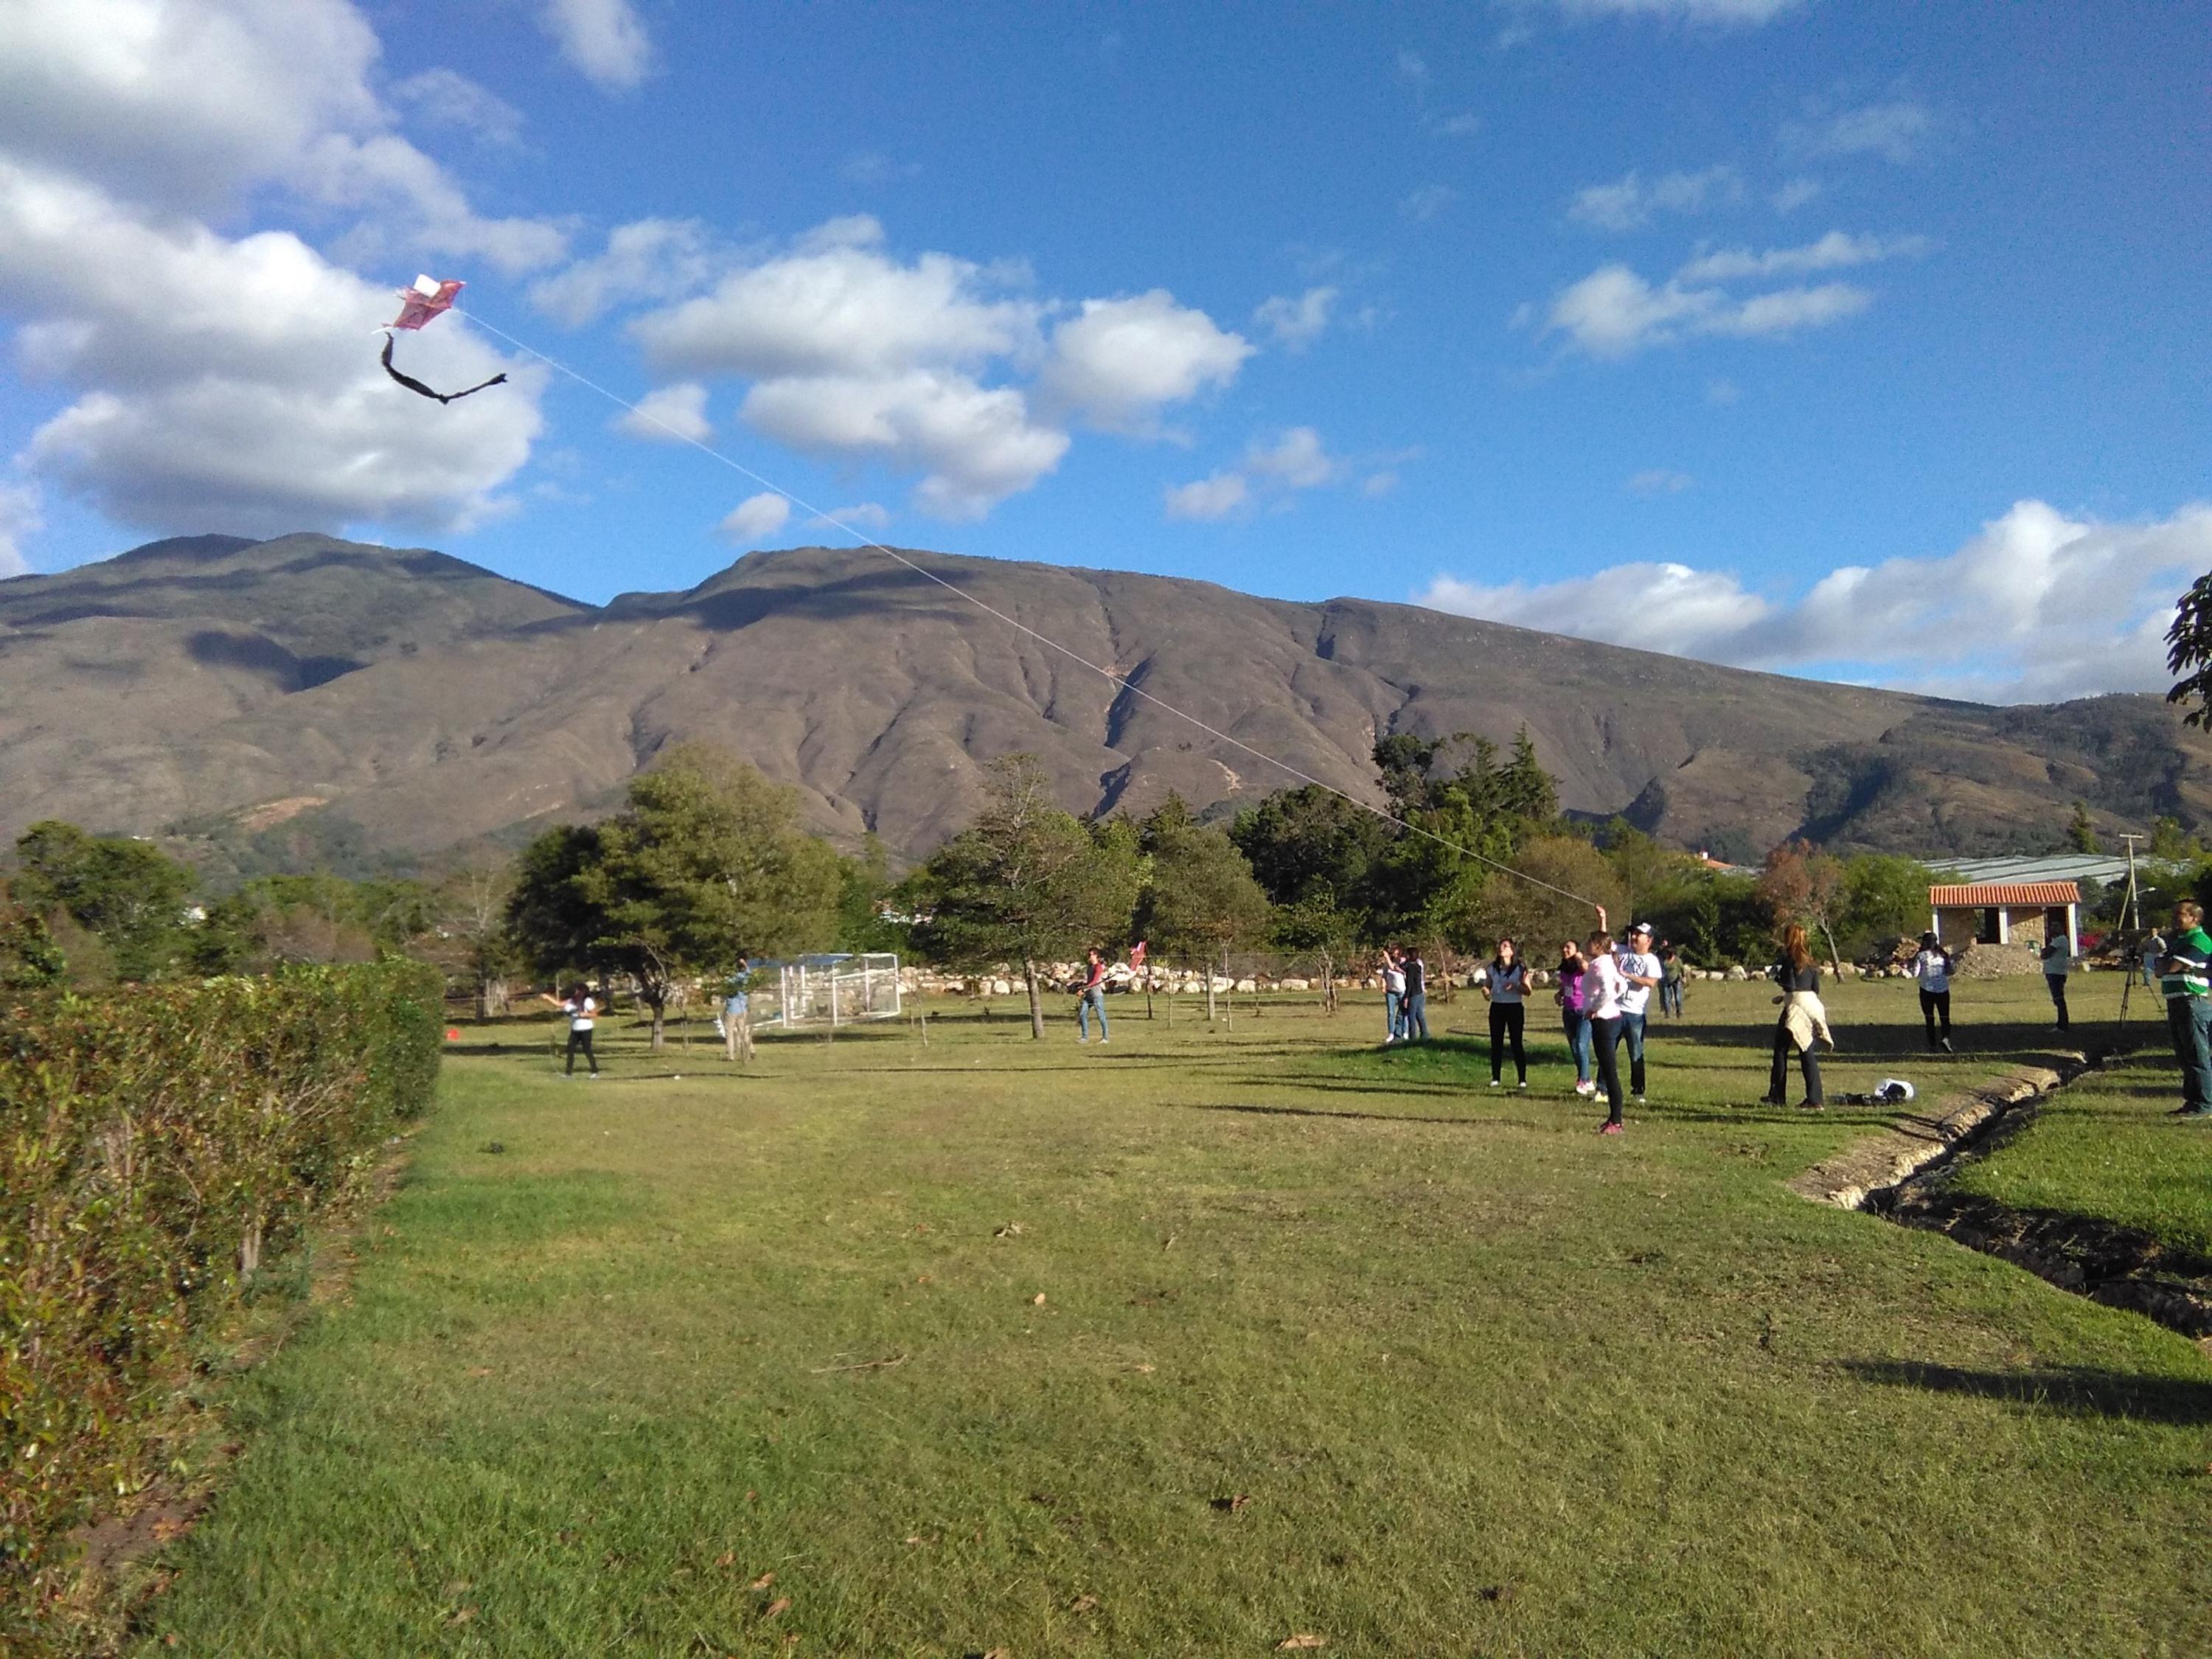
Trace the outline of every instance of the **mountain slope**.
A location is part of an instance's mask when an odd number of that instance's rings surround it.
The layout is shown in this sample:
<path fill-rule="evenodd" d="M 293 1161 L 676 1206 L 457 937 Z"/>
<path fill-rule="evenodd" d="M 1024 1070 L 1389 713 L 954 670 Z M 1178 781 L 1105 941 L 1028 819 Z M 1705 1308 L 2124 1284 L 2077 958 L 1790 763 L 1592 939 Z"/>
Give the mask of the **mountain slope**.
<path fill-rule="evenodd" d="M 604 608 L 569 601 L 439 555 L 294 536 L 259 544 L 218 536 L 163 542 L 76 572 L 0 582 L 0 834 L 46 815 L 137 833 L 245 814 L 249 825 L 320 805 L 359 824 L 374 845 L 419 852 L 603 807 L 665 741 L 709 737 L 800 788 L 817 825 L 849 841 L 872 828 L 898 853 L 915 856 L 968 822 L 980 797 L 980 763 L 1015 749 L 1039 754 L 1071 808 L 1144 811 L 1172 790 L 1200 807 L 1237 805 L 1297 780 L 1237 743 L 1339 788 L 1372 796 L 1369 750 L 1379 733 L 1477 732 L 1505 744 L 1525 721 L 1571 809 L 1628 815 L 1661 836 L 1752 854 L 1794 832 L 1837 843 L 1960 854 L 2050 842 L 2079 797 L 2139 824 L 2154 812 L 2212 817 L 2212 744 L 2151 698 L 2109 698 L 2044 709 L 1996 709 L 1737 671 L 1389 604 L 1264 600 L 1196 580 L 911 553 L 945 581 L 1122 677 L 1126 687 L 1020 634 L 878 552 L 811 549 L 751 555 L 686 592 L 625 594 Z"/>

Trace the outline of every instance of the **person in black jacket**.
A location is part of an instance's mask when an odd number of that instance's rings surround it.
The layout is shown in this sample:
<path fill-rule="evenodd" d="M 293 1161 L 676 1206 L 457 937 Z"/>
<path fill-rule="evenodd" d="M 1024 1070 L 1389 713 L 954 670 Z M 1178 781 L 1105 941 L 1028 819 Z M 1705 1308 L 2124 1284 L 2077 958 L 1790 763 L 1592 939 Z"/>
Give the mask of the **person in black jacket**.
<path fill-rule="evenodd" d="M 1774 1000 L 1784 1006 L 1774 1035 L 1769 1088 L 1764 1104 L 1786 1105 L 1787 1065 L 1790 1047 L 1797 1047 L 1807 1094 L 1801 1106 L 1819 1109 L 1826 1102 L 1815 1048 L 1826 1029 L 1825 1013 L 1819 999 L 1820 975 L 1802 926 L 1791 924 L 1784 934 L 1782 956 L 1772 972 L 1780 994 Z"/>

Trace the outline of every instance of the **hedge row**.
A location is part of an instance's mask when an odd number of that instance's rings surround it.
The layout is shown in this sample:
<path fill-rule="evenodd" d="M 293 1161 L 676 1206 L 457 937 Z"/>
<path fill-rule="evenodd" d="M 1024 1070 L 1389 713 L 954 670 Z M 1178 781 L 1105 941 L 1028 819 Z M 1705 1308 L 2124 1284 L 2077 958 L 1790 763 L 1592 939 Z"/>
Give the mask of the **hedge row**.
<path fill-rule="evenodd" d="M 363 966 L 289 969 L 273 976 L 147 986 L 94 999 L 41 993 L 0 1004 L 0 1647 L 60 1590 L 55 1544 L 95 1503 L 140 1490 L 190 1373 L 189 1339 L 229 1306 L 263 1259 L 371 1166 L 394 1125 L 427 1108 L 439 1063 L 441 984 L 434 969 L 396 960 Z"/>

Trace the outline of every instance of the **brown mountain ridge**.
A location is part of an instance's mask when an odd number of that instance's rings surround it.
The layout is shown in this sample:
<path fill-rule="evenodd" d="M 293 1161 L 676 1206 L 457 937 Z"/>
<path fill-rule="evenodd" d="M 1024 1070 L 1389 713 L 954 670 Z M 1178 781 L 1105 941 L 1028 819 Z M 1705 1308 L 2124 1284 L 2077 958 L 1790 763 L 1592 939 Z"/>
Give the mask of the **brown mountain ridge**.
<path fill-rule="evenodd" d="M 1018 749 L 1040 755 L 1071 810 L 1146 810 L 1173 790 L 1200 809 L 1233 810 L 1297 779 L 1031 640 L 877 551 L 812 548 L 751 554 L 687 592 L 625 593 L 602 608 L 562 598 L 428 550 L 393 550 L 302 533 L 260 542 L 216 535 L 161 541 L 78 570 L 0 581 L 0 835 L 45 817 L 143 835 L 223 823 L 253 830 L 305 813 L 356 825 L 369 847 L 417 854 L 603 809 L 667 741 L 711 738 L 800 790 L 817 826 L 849 843 L 872 829 L 897 855 L 917 857 L 969 820 L 987 758 Z M 1570 810 L 1626 816 L 1665 840 L 1747 858 L 1796 833 L 1835 846 L 1960 856 L 2053 846 L 2077 798 L 2108 828 L 2212 819 L 2212 742 L 2151 696 L 2002 708 L 1761 674 L 1370 600 L 1267 600 L 1197 580 L 913 551 L 916 564 L 1167 703 L 1316 779 L 1373 799 L 1370 750 L 1378 734 L 1477 732 L 1506 744 L 1525 721 Z"/>

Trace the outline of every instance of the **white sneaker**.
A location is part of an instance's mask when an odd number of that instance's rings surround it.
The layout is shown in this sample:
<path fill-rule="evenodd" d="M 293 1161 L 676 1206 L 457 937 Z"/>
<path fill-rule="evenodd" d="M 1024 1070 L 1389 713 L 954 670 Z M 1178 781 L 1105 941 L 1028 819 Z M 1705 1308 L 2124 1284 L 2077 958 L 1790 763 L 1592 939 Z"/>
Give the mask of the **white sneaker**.
<path fill-rule="evenodd" d="M 1490 1082 L 1489 1086 L 1494 1089 L 1498 1088 L 1502 1086 L 1500 1079 L 1493 1078 Z"/>

